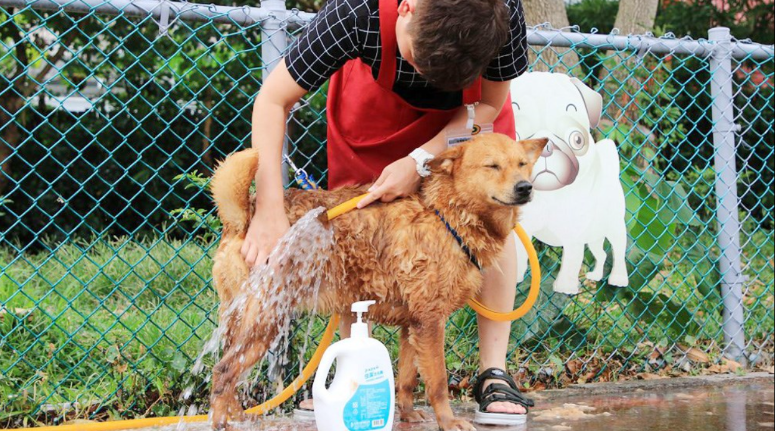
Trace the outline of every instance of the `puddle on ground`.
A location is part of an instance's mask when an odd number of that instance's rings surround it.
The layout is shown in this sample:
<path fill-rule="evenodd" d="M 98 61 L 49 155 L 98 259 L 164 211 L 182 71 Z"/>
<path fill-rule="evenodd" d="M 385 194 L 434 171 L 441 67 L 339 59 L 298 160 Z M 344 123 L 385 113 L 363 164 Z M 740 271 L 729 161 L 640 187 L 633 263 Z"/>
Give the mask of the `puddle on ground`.
<path fill-rule="evenodd" d="M 572 421 L 583 420 L 587 420 L 592 419 L 598 416 L 611 416 L 610 412 L 606 411 L 598 413 L 596 412 L 597 408 L 588 405 L 568 403 L 562 405 L 546 409 L 537 409 L 533 411 L 534 414 L 531 419 L 538 422 L 552 422 L 574 420 Z"/>
<path fill-rule="evenodd" d="M 478 430 L 509 431 L 589 431 L 611 430 L 676 431 L 757 431 L 772 430 L 775 426 L 773 414 L 775 397 L 773 383 L 755 383 L 735 385 L 684 389 L 665 388 L 642 390 L 625 394 L 612 394 L 585 396 L 582 389 L 573 389 L 573 396 L 551 401 L 542 399 L 540 393 L 534 394 L 537 406 L 531 412 L 526 425 L 515 427 L 491 427 L 477 426 Z M 295 421 L 291 418 L 275 416 L 251 423 L 235 424 L 234 429 L 244 431 L 316 431 L 315 422 Z M 396 423 L 393 430 L 414 431 L 437 431 L 435 421 L 421 424 Z M 202 431 L 211 429 L 207 423 L 147 429 L 144 431 L 177 431 L 181 430 Z M 459 416 L 468 419 L 473 418 L 475 406 L 471 404 L 455 404 L 454 408 Z M 431 413 L 430 406 L 421 408 Z"/>

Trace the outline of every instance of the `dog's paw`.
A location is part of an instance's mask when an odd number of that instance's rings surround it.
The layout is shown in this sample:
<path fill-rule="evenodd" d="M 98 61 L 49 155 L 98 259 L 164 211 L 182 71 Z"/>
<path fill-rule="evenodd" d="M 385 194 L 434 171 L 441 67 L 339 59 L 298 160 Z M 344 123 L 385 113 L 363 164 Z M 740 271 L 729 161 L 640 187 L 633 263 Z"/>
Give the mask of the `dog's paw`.
<path fill-rule="evenodd" d="M 476 428 L 469 422 L 465 420 L 461 419 L 454 419 L 454 418 L 439 424 L 439 428 L 444 431 L 476 431 Z"/>
<path fill-rule="evenodd" d="M 597 269 L 594 270 L 585 274 L 586 279 L 592 281 L 597 282 L 601 281 L 603 277 L 603 273 L 602 269 L 598 271 Z"/>
<path fill-rule="evenodd" d="M 242 422 L 246 420 L 247 416 L 242 409 L 240 405 L 236 410 L 230 410 L 230 420 L 233 421 L 238 422 Z"/>
<path fill-rule="evenodd" d="M 220 415 L 216 416 L 214 415 L 212 419 L 212 429 L 216 431 L 227 431 L 230 427 L 228 421 L 225 415 Z"/>
<path fill-rule="evenodd" d="M 232 422 L 242 422 L 246 420 L 247 416 L 242 412 L 229 416 L 228 419 L 224 415 L 220 415 L 218 421 L 213 417 L 212 424 L 212 429 L 219 431 L 230 431 L 234 429 Z"/>
<path fill-rule="evenodd" d="M 211 417 L 214 430 L 224 430 L 228 431 L 230 428 L 229 421 L 242 421 L 246 418 L 240 402 L 236 396 L 231 397 L 227 396 L 217 396 L 219 397 L 214 397 L 211 403 Z"/>
<path fill-rule="evenodd" d="M 211 406 L 211 410 L 210 417 L 211 415 L 212 426 L 213 430 L 221 431 L 227 429 L 228 425 L 228 414 L 226 408 L 221 407 L 218 402 L 221 401 L 217 399 L 212 402 Z"/>
<path fill-rule="evenodd" d="M 434 416 L 424 411 L 420 410 L 409 410 L 411 411 L 401 412 L 400 415 L 400 421 L 405 422 L 414 423 L 432 421 Z"/>
<path fill-rule="evenodd" d="M 624 287 L 628 286 L 629 282 L 628 277 L 626 273 L 622 274 L 617 274 L 611 273 L 608 279 L 608 283 L 615 286 Z"/>

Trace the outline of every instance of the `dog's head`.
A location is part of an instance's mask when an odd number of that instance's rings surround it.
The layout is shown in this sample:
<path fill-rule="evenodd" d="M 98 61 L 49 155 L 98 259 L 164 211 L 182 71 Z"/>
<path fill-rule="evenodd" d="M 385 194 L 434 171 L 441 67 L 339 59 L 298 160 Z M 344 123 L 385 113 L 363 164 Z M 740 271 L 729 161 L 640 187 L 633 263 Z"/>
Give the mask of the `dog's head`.
<path fill-rule="evenodd" d="M 516 142 L 503 134 L 482 134 L 459 146 L 448 149 L 428 163 L 437 183 L 443 183 L 453 189 L 454 196 L 446 197 L 470 207 L 488 208 L 499 207 L 512 207 L 528 203 L 532 196 L 531 171 L 547 143 L 547 139 L 533 139 Z"/>
<path fill-rule="evenodd" d="M 595 143 L 589 131 L 591 127 L 597 127 L 602 111 L 602 96 L 577 79 L 563 74 L 540 72 L 527 73 L 512 81 L 511 89 L 516 127 L 518 138 L 526 139 L 544 137 L 550 139 L 532 173 L 533 184 L 537 190 L 546 191 L 556 190 L 572 183 L 579 177 L 586 175 L 595 157 Z"/>

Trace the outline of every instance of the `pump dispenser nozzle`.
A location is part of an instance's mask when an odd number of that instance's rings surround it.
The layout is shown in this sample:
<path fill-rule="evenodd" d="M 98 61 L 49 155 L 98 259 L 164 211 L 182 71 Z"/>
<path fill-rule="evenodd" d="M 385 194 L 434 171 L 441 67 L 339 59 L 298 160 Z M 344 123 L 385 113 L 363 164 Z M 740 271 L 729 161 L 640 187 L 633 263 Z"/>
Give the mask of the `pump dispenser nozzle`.
<path fill-rule="evenodd" d="M 373 300 L 369 300 L 367 301 L 361 301 L 353 303 L 351 307 L 351 311 L 358 314 L 356 322 L 351 325 L 351 338 L 369 338 L 368 324 L 364 322 L 362 314 L 368 312 L 369 306 L 373 305 L 377 302 Z"/>

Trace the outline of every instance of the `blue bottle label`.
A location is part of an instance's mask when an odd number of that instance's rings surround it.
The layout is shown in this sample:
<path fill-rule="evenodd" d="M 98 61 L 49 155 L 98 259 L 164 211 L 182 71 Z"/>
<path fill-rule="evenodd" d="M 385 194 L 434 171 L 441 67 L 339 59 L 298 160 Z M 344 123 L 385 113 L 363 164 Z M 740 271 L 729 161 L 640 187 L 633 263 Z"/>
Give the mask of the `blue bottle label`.
<path fill-rule="evenodd" d="M 373 384 L 360 385 L 353 396 L 347 403 L 344 410 L 344 423 L 348 430 L 353 431 L 363 431 L 380 429 L 385 427 L 389 418 L 392 396 L 388 380 L 383 380 L 382 382 Z"/>

